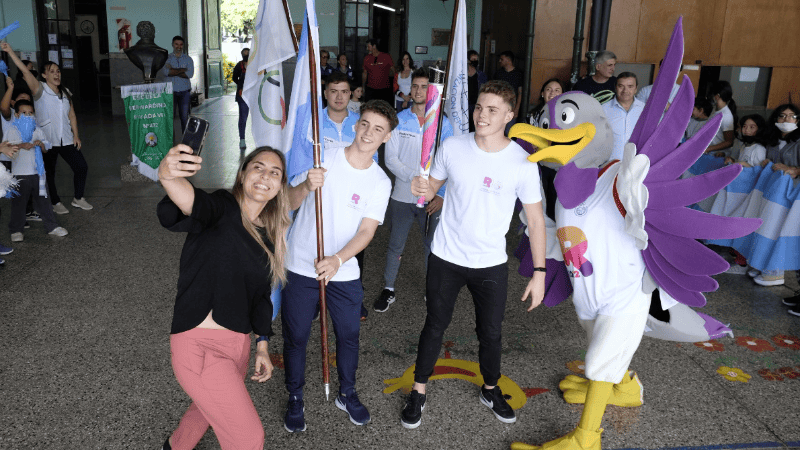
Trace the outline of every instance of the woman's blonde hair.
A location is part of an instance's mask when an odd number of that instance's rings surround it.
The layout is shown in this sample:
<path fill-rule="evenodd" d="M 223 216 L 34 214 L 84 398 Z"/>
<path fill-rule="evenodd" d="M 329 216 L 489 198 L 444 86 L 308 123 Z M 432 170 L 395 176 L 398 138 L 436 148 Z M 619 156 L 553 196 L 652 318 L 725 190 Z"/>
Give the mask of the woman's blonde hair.
<path fill-rule="evenodd" d="M 240 206 L 242 222 L 245 229 L 261 246 L 268 256 L 270 266 L 273 288 L 281 283 L 286 283 L 286 270 L 285 265 L 287 249 L 286 233 L 291 223 L 289 216 L 289 204 L 285 156 L 281 151 L 267 146 L 263 146 L 256 149 L 245 158 L 238 172 L 232 192 Z M 264 224 L 267 238 L 273 243 L 274 251 L 270 251 L 268 247 L 261 237 L 256 227 L 247 216 L 243 207 L 244 197 L 244 174 L 249 164 L 259 155 L 266 152 L 274 153 L 280 158 L 282 166 L 281 187 L 278 193 L 262 210 L 259 215 L 260 222 Z"/>

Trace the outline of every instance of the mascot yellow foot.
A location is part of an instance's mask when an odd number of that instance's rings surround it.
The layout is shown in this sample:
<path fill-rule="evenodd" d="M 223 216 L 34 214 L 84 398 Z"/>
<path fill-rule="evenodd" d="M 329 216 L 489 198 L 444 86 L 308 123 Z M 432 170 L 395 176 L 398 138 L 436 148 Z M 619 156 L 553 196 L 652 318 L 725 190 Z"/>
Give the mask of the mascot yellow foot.
<path fill-rule="evenodd" d="M 511 443 L 511 450 L 530 450 L 534 449 L 551 450 L 601 450 L 601 434 L 603 430 L 600 427 L 607 403 L 614 386 L 612 382 L 586 381 L 586 401 L 578 427 L 567 435 L 546 443 L 540 446 L 534 446 L 518 442 Z"/>
<path fill-rule="evenodd" d="M 624 407 L 637 407 L 643 405 L 643 386 L 636 373 L 628 371 L 625 375 L 620 383 L 614 385 L 608 403 L 612 405 Z M 567 403 L 576 404 L 581 404 L 585 402 L 587 389 L 589 384 L 589 380 L 573 375 L 568 375 L 565 379 L 560 382 L 559 387 L 563 392 L 564 399 Z"/>

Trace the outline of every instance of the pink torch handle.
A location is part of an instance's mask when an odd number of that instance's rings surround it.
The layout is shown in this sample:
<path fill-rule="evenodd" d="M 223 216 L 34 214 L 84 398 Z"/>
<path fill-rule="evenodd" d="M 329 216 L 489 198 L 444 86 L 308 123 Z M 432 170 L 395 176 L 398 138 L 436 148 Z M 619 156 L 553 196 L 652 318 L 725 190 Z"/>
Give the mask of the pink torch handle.
<path fill-rule="evenodd" d="M 441 110 L 441 93 L 443 86 L 435 83 L 429 83 L 427 93 L 427 98 L 425 110 L 425 122 L 423 126 L 423 137 L 420 167 L 420 175 L 428 180 L 434 150 L 437 131 L 438 121 Z M 418 201 L 416 207 L 423 208 L 426 200 L 423 195 Z"/>

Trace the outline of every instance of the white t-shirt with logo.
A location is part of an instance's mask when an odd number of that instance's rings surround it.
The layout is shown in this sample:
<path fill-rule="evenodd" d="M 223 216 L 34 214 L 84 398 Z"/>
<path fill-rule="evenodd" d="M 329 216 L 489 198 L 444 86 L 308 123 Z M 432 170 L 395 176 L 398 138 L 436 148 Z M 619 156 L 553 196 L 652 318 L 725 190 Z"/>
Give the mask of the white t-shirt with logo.
<path fill-rule="evenodd" d="M 641 251 L 636 248 L 635 239 L 625 231 L 625 222 L 615 203 L 613 192 L 613 184 L 621 167 L 621 163 L 615 163 L 598 178 L 594 193 L 584 202 L 572 209 L 566 209 L 557 201 L 556 212 L 557 235 L 573 287 L 573 301 L 578 317 L 583 320 L 595 320 L 598 314 L 609 316 L 617 316 L 634 314 L 649 309 L 650 295 L 642 293 L 642 282 L 645 266 Z"/>
<path fill-rule="evenodd" d="M 322 188 L 323 224 L 325 255 L 330 256 L 335 254 L 354 238 L 363 218 L 368 218 L 383 222 L 391 190 L 391 181 L 374 160 L 368 169 L 360 170 L 352 167 L 346 158 L 344 148 L 339 148 L 326 148 L 322 166 L 326 169 L 325 182 Z M 299 275 L 316 278 L 313 260 L 317 257 L 316 238 L 315 195 L 312 190 L 303 201 L 288 235 L 288 255 L 286 265 L 287 269 Z M 349 258 L 330 281 L 351 281 L 359 278 L 359 268 L 356 258 Z M 292 186 L 296 186 L 306 180 L 308 172 L 304 172 L 292 181 Z"/>
<path fill-rule="evenodd" d="M 493 153 L 484 152 L 476 144 L 473 133 L 452 137 L 444 141 L 434 160 L 430 174 L 434 178 L 447 181 L 448 185 L 439 224 L 435 232 L 432 249 L 435 255 L 451 263 L 467 268 L 484 268 L 498 265 L 507 262 L 505 234 L 508 232 L 517 197 L 524 204 L 533 204 L 541 201 L 538 165 L 527 161 L 528 153 L 513 141 L 503 150 Z"/>

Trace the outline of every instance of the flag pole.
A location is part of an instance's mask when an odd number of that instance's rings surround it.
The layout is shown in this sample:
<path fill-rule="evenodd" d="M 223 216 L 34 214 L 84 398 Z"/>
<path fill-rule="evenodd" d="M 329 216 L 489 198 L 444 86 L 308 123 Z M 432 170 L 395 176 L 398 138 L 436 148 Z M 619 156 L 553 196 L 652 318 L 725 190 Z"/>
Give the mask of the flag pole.
<path fill-rule="evenodd" d="M 461 0 L 455 0 L 450 33 L 446 68 L 445 66 L 444 87 L 442 94 L 441 103 L 444 108 L 448 97 L 448 87 L 450 72 L 450 67 L 452 67 L 453 47 L 457 16 Z M 434 155 L 438 152 L 442 131 L 442 125 L 444 117 L 444 111 L 439 116 L 437 125 L 436 136 L 433 147 L 434 151 Z M 425 233 L 427 237 L 429 225 L 430 214 L 426 215 Z M 433 154 L 430 158 L 434 158 Z"/>
<path fill-rule="evenodd" d="M 313 38 L 309 25 L 308 42 L 308 53 L 309 57 L 312 125 L 313 152 L 314 168 L 321 168 L 321 152 L 319 134 L 319 114 L 317 98 L 318 88 L 316 73 L 316 56 L 314 51 Z M 324 388 L 327 402 L 330 392 L 330 380 L 327 320 L 326 285 L 326 280 L 319 280 L 320 327 L 321 333 L 322 367 Z M 321 186 L 315 190 L 316 236 L 318 262 L 325 258 L 324 251 L 322 197 Z"/>
<path fill-rule="evenodd" d="M 287 21 L 295 51 L 295 53 L 299 52 L 299 48 L 297 38 L 294 31 L 294 27 L 292 21 L 289 8 L 286 0 L 282 1 Z"/>

